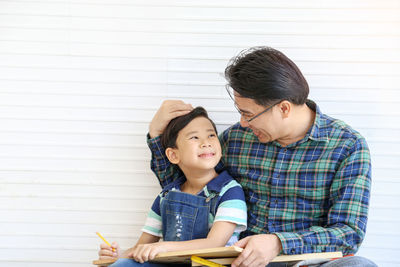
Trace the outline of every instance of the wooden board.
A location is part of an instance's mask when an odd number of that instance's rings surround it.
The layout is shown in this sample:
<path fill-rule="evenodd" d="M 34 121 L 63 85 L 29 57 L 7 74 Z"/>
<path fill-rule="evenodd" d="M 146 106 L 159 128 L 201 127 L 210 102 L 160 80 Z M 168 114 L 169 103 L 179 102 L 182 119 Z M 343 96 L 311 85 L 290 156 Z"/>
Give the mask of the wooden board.
<path fill-rule="evenodd" d="M 243 249 L 235 246 L 230 247 L 210 248 L 206 249 L 202 249 L 182 251 L 172 252 L 161 253 L 151 262 L 174 263 L 191 263 L 190 257 L 193 255 L 207 259 L 210 258 L 235 258 L 241 253 Z"/>
<path fill-rule="evenodd" d="M 295 262 L 304 260 L 315 259 L 328 259 L 341 258 L 343 253 L 339 252 L 327 252 L 325 253 L 312 253 L 308 254 L 290 255 L 284 255 L 278 256 L 271 261 L 272 262 Z M 229 265 L 237 258 L 208 258 L 207 260 L 223 265 Z M 202 266 L 201 264 L 193 262 L 191 266 Z"/>
<path fill-rule="evenodd" d="M 203 249 L 191 250 L 171 252 L 159 253 L 152 262 L 175 263 L 190 263 L 190 256 L 194 255 L 205 258 L 227 258 L 236 257 L 240 254 L 243 249 L 235 246 L 229 247 L 223 247 Z M 97 260 L 93 261 L 93 265 L 99 265 L 106 266 L 112 264 L 116 260 Z"/>
<path fill-rule="evenodd" d="M 210 259 L 215 260 L 216 264 L 220 260 L 230 261 L 231 262 L 223 263 L 221 262 L 220 264 L 229 264 L 240 254 L 243 249 L 235 246 L 225 247 L 202 249 L 171 252 L 162 253 L 158 254 L 152 262 L 173 263 L 190 263 L 190 257 L 193 255 L 201 257 L 206 259 Z M 327 252 L 325 253 L 315 253 L 295 255 L 284 255 L 278 256 L 271 261 L 274 262 L 278 262 L 297 261 L 309 259 L 320 258 L 338 258 L 342 257 L 342 252 Z M 106 266 L 111 264 L 116 260 L 96 260 L 92 263 L 96 265 Z"/>

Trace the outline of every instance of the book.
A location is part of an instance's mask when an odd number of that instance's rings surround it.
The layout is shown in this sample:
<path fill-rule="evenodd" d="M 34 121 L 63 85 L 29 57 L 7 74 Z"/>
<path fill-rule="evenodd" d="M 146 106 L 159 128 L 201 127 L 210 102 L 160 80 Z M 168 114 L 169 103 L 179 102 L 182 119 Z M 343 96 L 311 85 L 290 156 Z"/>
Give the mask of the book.
<path fill-rule="evenodd" d="M 229 247 L 224 247 L 190 250 L 160 253 L 150 262 L 167 263 L 191 263 L 190 257 L 193 255 L 206 259 L 210 260 L 216 263 L 223 264 L 228 264 L 232 263 L 235 258 L 241 253 L 243 249 L 235 246 Z M 281 255 L 274 258 L 271 262 L 282 262 L 299 261 L 304 260 L 321 258 L 325 259 L 338 258 L 342 257 L 342 252 L 323 252 L 321 253 L 313 253 L 293 255 Z M 93 265 L 107 266 L 115 262 L 115 258 L 110 260 L 94 260 Z M 192 266 L 200 266 L 193 262 Z"/>

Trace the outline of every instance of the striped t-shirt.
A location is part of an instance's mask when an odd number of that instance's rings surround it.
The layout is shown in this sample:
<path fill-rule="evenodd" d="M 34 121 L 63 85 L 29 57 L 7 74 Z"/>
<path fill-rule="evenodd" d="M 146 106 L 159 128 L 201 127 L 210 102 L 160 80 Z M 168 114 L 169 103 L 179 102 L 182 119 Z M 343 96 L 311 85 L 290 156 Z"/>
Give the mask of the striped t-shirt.
<path fill-rule="evenodd" d="M 209 192 L 223 182 L 224 185 L 218 189 L 219 193 L 215 218 L 211 212 L 209 215 L 209 230 L 210 230 L 214 222 L 221 221 L 225 221 L 234 223 L 237 225 L 232 236 L 225 246 L 230 246 L 237 242 L 240 232 L 246 230 L 247 224 L 247 211 L 244 193 L 241 185 L 234 180 L 226 171 L 224 171 L 208 183 L 197 195 L 200 196 L 207 197 L 211 194 Z M 144 226 L 142 231 L 152 235 L 162 237 L 162 221 L 160 209 L 160 203 L 164 200 L 161 192 L 155 200 L 149 212 Z M 180 184 L 176 184 L 169 190 L 176 190 L 180 191 Z M 229 179 L 227 183 L 225 181 Z"/>

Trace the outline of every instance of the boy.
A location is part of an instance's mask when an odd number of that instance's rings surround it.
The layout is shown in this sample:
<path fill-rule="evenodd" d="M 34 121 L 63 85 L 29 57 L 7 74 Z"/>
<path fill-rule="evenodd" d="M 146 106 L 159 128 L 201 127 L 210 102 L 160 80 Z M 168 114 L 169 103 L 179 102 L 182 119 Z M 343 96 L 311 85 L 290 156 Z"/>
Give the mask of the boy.
<path fill-rule="evenodd" d="M 215 125 L 209 118 L 207 112 L 200 106 L 187 114 L 173 119 L 168 125 L 161 137 L 161 143 L 170 162 L 177 165 L 185 175 L 165 187 L 159 196 L 155 200 L 149 213 L 141 236 L 135 246 L 122 254 L 117 244 L 112 243 L 117 252 L 113 253 L 111 248 L 102 243 L 99 254 L 101 259 L 120 256 L 128 257 L 133 259 L 120 259 L 111 266 L 115 267 L 138 266 L 169 266 L 149 263 L 158 253 L 172 251 L 228 246 L 234 244 L 238 239 L 239 233 L 247 228 L 247 212 L 243 190 L 239 184 L 225 171 L 218 174 L 214 169 L 221 158 L 221 149 Z M 158 242 L 161 236 L 164 241 Z"/>

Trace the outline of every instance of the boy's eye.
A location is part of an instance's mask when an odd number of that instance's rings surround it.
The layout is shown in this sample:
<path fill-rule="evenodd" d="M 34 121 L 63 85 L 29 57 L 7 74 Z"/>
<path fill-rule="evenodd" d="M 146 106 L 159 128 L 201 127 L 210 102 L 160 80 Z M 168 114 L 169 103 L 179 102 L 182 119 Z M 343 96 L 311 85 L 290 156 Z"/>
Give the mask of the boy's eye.
<path fill-rule="evenodd" d="M 198 137 L 197 136 L 193 136 L 188 139 L 198 139 Z"/>
<path fill-rule="evenodd" d="M 210 134 L 209 137 L 216 137 L 216 134 Z"/>

